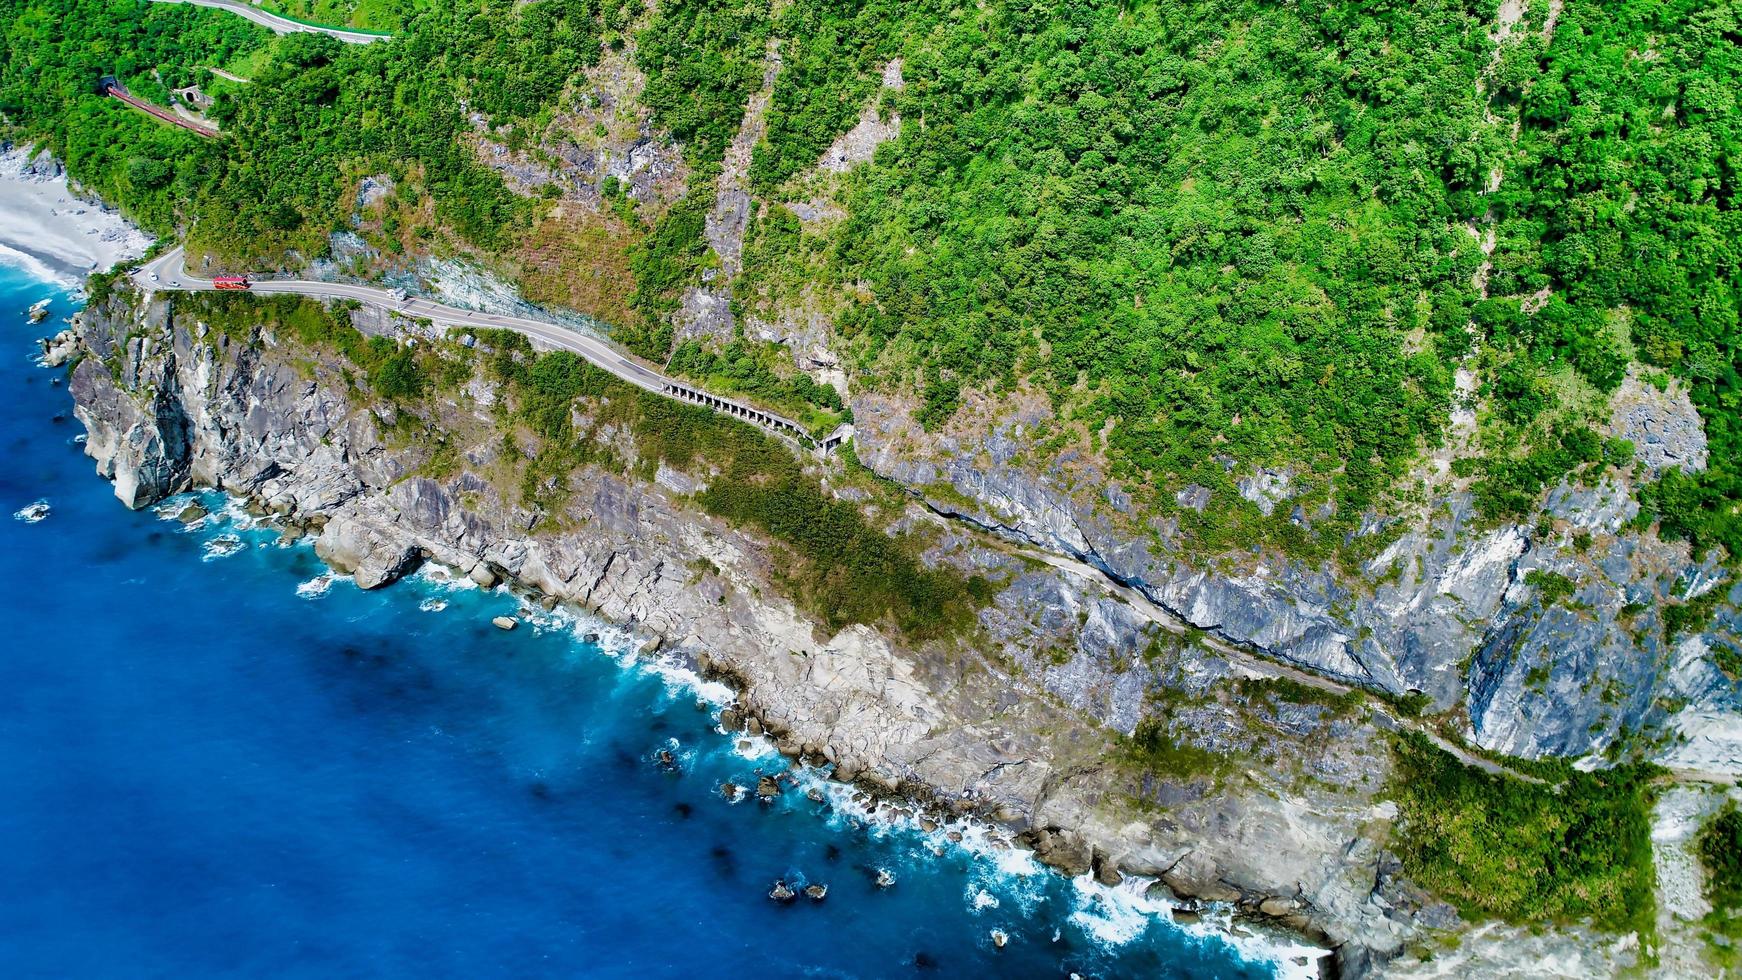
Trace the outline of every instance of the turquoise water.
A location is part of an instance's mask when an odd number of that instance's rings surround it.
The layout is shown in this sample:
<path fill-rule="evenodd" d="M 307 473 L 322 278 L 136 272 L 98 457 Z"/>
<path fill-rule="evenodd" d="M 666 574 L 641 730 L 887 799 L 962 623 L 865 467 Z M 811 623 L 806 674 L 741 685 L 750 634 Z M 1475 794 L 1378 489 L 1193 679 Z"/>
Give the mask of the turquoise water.
<path fill-rule="evenodd" d="M 0 386 L 9 396 L 0 431 L 0 766 L 0 977 L 402 976 L 875 977 L 910 975 L 1268 977 L 1276 966 L 1166 922 L 1138 898 L 1041 873 L 1017 853 L 960 845 L 789 790 L 776 803 L 726 802 L 717 787 L 784 767 L 783 759 L 718 733 L 707 690 L 625 658 L 609 630 L 596 645 L 580 637 L 601 627 L 557 618 L 504 634 L 488 618 L 517 610 L 516 599 L 423 576 L 373 594 L 328 577 L 307 546 L 287 547 L 209 494 L 216 516 L 188 529 L 162 511 L 127 512 L 82 454 L 61 373 L 33 366 L 34 343 L 75 307 L 61 295 L 50 322 L 31 327 L 20 312 L 50 289 L 0 268 Z M 765 893 L 777 878 L 828 883 L 827 900 L 777 905 Z M 662 747 L 677 755 L 675 771 L 656 764 Z M 876 887 L 879 868 L 896 876 L 893 888 Z M 989 939 L 995 928 L 1011 937 L 1001 951 Z"/>

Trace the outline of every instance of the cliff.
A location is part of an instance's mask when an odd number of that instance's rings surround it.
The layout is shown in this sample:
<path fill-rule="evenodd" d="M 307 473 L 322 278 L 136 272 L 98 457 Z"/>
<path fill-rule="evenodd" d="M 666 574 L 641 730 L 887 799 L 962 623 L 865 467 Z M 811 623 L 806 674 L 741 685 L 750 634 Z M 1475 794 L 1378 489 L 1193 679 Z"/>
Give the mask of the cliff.
<path fill-rule="evenodd" d="M 994 589 L 967 629 L 919 641 L 880 623 L 830 630 L 789 596 L 780 544 L 707 514 L 695 493 L 719 475 L 704 458 L 681 468 L 648 457 L 633 426 L 586 426 L 584 432 L 629 465 L 584 463 L 551 478 L 563 493 L 530 493 L 541 440 L 513 422 L 504 390 L 472 374 L 416 399 L 385 399 L 331 346 L 307 343 L 228 299 L 223 325 L 200 318 L 218 307 L 115 293 L 78 317 L 71 389 L 95 464 L 125 505 L 138 508 L 190 487 L 215 487 L 252 501 L 313 541 L 318 555 L 367 589 L 388 584 L 426 561 L 440 562 L 488 586 L 507 580 L 534 602 L 571 603 L 636 630 L 646 655 L 666 657 L 733 680 L 742 699 L 721 721 L 770 733 L 788 755 L 833 766 L 836 776 L 943 811 L 980 814 L 1068 875 L 1149 876 L 1184 906 L 1218 901 L 1330 943 L 1346 976 L 1404 967 L 1397 958 L 1473 926 L 1410 881 L 1388 844 L 1399 808 L 1386 797 L 1394 747 L 1387 730 L 1410 724 L 1389 708 L 1310 686 L 1313 679 L 1170 625 L 1167 616 L 1095 573 L 1043 562 L 1000 539 L 910 501 L 893 526 L 926 535 L 928 564 L 980 574 Z M 976 522 L 1076 554 L 1230 639 L 1251 641 L 1278 656 L 1368 682 L 1374 677 L 1327 608 L 1352 604 L 1331 579 L 1279 568 L 1270 582 L 1193 572 L 1130 547 L 1029 487 L 1009 481 L 1004 519 L 979 511 Z M 1516 528 L 1492 533 L 1473 551 L 1426 529 L 1398 539 L 1420 568 L 1378 597 L 1353 600 L 1356 614 L 1378 623 L 1385 608 L 1408 609 L 1400 629 L 1418 636 L 1387 669 L 1441 693 L 1433 665 L 1475 649 L 1489 715 L 1520 702 L 1511 666 L 1480 667 L 1496 636 L 1540 656 L 1585 656 L 1583 640 L 1551 639 L 1573 622 L 1543 612 L 1524 579 L 1533 549 Z M 1634 954 L 1575 930 L 1550 930 L 1517 950 L 1552 953 L 1604 973 Z M 366 332 L 439 350 L 459 365 L 486 355 L 407 322 L 358 311 L 350 319 Z M 808 463 L 808 474 L 845 499 L 860 494 L 841 462 Z M 1466 950 L 1480 968 L 1498 969 L 1516 954 L 1502 932 Z M 1648 711 L 1663 667 L 1650 664 L 1633 697 Z M 1601 515 L 1601 496 L 1565 494 L 1567 513 Z M 1685 664 L 1661 683 L 1713 684 Z M 584 398 L 568 408 L 577 418 L 604 408 Z M 1485 608 L 1500 626 L 1490 632 L 1475 614 Z M 1649 581 L 1673 582 L 1679 565 Z"/>

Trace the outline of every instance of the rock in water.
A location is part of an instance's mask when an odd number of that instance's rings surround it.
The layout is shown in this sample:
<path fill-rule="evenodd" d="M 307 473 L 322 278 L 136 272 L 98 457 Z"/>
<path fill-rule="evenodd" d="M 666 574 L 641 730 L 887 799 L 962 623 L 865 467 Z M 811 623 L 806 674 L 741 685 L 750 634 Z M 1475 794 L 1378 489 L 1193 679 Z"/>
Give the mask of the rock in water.
<path fill-rule="evenodd" d="M 821 901 L 825 899 L 828 891 L 828 888 L 826 884 L 817 883 L 808 885 L 804 890 L 805 895 L 814 901 Z"/>
<path fill-rule="evenodd" d="M 765 775 L 759 778 L 757 788 L 758 798 L 769 799 L 780 795 L 781 791 L 778 780 L 774 777 Z"/>
<path fill-rule="evenodd" d="M 185 525 L 195 523 L 205 518 L 208 514 L 207 510 L 200 502 L 191 502 L 178 513 L 176 520 Z"/>
<path fill-rule="evenodd" d="M 498 616 L 491 620 L 492 624 L 498 628 L 505 631 L 510 631 L 516 628 L 518 622 L 515 618 L 507 616 Z"/>
<path fill-rule="evenodd" d="M 726 781 L 721 784 L 720 789 L 722 796 L 730 802 L 736 802 L 739 797 L 741 787 L 731 781 Z"/>
<path fill-rule="evenodd" d="M 893 886 L 896 882 L 896 878 L 889 870 L 880 868 L 876 872 L 875 882 L 876 886 L 881 889 L 886 889 Z"/>
<path fill-rule="evenodd" d="M 1009 939 L 1008 934 L 1001 930 L 997 929 L 992 929 L 990 935 L 993 945 L 997 948 L 1001 949 L 1005 947 Z"/>
<path fill-rule="evenodd" d="M 769 898 L 777 902 L 790 902 L 796 898 L 796 894 L 783 879 L 776 881 L 768 894 Z"/>

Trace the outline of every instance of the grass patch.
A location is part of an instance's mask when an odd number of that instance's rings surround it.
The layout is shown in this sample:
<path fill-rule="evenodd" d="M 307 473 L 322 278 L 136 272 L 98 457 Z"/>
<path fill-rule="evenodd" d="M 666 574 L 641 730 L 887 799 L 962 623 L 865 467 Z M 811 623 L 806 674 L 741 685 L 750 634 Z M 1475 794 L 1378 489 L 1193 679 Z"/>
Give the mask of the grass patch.
<path fill-rule="evenodd" d="M 1566 772 L 1565 782 L 1557 788 L 1494 776 L 1461 763 L 1415 732 L 1398 737 L 1391 791 L 1401 808 L 1395 847 L 1410 877 L 1473 917 L 1496 917 L 1516 923 L 1563 922 L 1588 918 L 1606 931 L 1652 933 L 1655 902 L 1648 813 L 1653 798 L 1651 766 L 1631 766 L 1600 773 Z"/>
<path fill-rule="evenodd" d="M 1151 718 L 1140 722 L 1133 734 L 1121 739 L 1118 752 L 1120 760 L 1128 765 L 1159 776 L 1184 779 L 1218 777 L 1228 769 L 1227 757 L 1174 737 L 1165 718 Z"/>
<path fill-rule="evenodd" d="M 1237 678 L 1234 687 L 1243 696 L 1253 701 L 1267 703 L 1274 709 L 1281 703 L 1324 706 L 1337 716 L 1352 714 L 1362 702 L 1362 695 L 1356 690 L 1339 693 L 1312 686 L 1287 677 L 1269 678 Z"/>
<path fill-rule="evenodd" d="M 1719 965 L 1728 970 L 1734 970 L 1742 959 L 1742 808 L 1732 801 L 1703 827 L 1697 839 L 1698 852 L 1707 875 L 1706 896 L 1713 908 L 1703 923 L 1710 931 L 1713 951 Z"/>
<path fill-rule="evenodd" d="M 546 440 L 562 447 L 570 466 L 586 462 L 591 440 L 572 430 L 576 402 L 583 399 L 595 425 L 622 424 L 633 430 L 640 457 L 636 476 L 651 478 L 659 461 L 682 470 L 713 470 L 696 502 L 709 513 L 767 535 L 786 553 L 774 562 L 776 579 L 796 602 L 832 630 L 856 623 L 888 623 L 911 639 L 927 639 L 966 628 L 996 591 L 990 581 L 946 568 L 927 568 L 918 558 L 923 543 L 913 537 L 893 537 L 868 521 L 854 505 L 831 498 L 785 446 L 746 423 L 640 391 L 565 351 L 534 354 L 519 334 L 478 330 L 488 370 L 511 390 L 515 416 Z"/>

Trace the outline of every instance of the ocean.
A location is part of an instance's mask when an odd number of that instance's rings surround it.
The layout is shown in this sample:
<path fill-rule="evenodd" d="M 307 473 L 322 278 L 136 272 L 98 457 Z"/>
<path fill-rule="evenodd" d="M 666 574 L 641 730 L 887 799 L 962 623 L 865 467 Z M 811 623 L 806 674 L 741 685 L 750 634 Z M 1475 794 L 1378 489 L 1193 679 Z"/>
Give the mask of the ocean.
<path fill-rule="evenodd" d="M 1115 890 L 1045 872 L 1020 852 L 992 848 L 969 826 L 962 842 L 869 814 L 841 788 L 810 777 L 823 802 L 792 786 L 773 803 L 728 802 L 718 787 L 786 767 L 766 745 L 717 731 L 719 690 L 673 670 L 635 662 L 626 639 L 598 624 L 550 614 L 509 633 L 491 627 L 490 616 L 516 613 L 517 599 L 425 574 L 374 593 L 328 575 L 306 544 L 287 546 L 217 494 L 201 496 L 213 515 L 190 527 L 174 519 L 188 498 L 136 513 L 121 507 L 82 452 L 62 371 L 35 366 L 35 338 L 57 330 L 77 299 L 20 271 L 0 267 L 0 385 L 8 395 L 0 431 L 0 775 L 0 976 L 21 977 L 879 977 L 914 976 L 1255 978 L 1303 972 L 1282 947 L 1253 934 L 1226 939 L 1207 923 L 1177 926 L 1131 882 Z M 826 899 L 777 904 L 766 896 L 774 880 L 828 885 Z M 22 311 L 52 294 L 52 319 L 31 326 Z"/>

